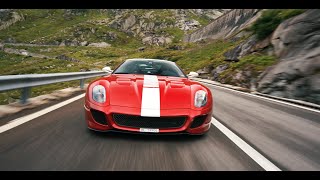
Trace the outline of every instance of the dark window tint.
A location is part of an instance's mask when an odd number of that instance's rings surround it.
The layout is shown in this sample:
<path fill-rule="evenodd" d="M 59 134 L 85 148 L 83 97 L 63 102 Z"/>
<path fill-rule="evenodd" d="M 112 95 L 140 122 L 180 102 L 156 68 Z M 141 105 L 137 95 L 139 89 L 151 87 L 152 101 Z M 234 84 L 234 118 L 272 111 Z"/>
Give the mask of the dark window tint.
<path fill-rule="evenodd" d="M 185 76 L 181 70 L 172 62 L 161 60 L 127 60 L 120 66 L 114 71 L 114 74 L 138 74 L 151 75 L 168 76 L 181 77 L 185 77 Z"/>

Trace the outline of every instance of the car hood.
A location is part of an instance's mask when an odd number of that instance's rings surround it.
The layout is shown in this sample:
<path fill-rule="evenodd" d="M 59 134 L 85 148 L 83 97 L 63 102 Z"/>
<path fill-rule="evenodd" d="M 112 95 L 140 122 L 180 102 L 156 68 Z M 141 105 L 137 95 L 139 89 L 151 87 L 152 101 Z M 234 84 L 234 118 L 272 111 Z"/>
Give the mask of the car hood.
<path fill-rule="evenodd" d="M 142 101 L 146 101 L 145 104 L 149 103 L 151 107 L 152 105 L 160 103 L 160 109 L 168 109 L 187 108 L 191 108 L 191 98 L 190 81 L 186 78 L 175 77 L 159 76 L 154 76 L 150 78 L 157 79 L 156 83 L 147 84 L 148 80 L 145 80 L 146 76 L 151 76 L 147 75 L 117 74 L 113 74 L 106 78 L 109 82 L 109 95 L 107 95 L 110 101 L 110 105 L 123 106 L 137 108 L 142 108 Z"/>

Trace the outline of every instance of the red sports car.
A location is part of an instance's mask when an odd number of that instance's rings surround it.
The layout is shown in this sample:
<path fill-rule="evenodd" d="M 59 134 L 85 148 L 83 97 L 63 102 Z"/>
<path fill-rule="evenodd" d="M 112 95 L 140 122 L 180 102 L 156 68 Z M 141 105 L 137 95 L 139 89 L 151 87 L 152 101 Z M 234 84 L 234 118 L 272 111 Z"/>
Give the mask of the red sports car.
<path fill-rule="evenodd" d="M 109 75 L 94 81 L 87 88 L 84 107 L 87 124 L 89 129 L 99 131 L 109 131 L 114 130 L 131 132 L 152 133 L 174 133 L 203 134 L 209 130 L 211 124 L 212 108 L 213 101 L 211 92 L 208 88 L 197 82 L 191 81 L 175 63 L 167 60 L 145 59 L 128 59 L 119 66 Z"/>

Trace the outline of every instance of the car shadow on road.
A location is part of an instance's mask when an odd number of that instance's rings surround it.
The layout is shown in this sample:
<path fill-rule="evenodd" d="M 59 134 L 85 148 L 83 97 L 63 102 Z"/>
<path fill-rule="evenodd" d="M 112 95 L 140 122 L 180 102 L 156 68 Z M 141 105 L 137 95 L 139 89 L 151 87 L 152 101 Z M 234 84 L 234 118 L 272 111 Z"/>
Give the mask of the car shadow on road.
<path fill-rule="evenodd" d="M 88 129 L 87 128 L 88 133 L 93 136 L 98 138 L 111 139 L 121 139 L 137 141 L 173 141 L 171 142 L 180 141 L 195 141 L 203 139 L 207 139 L 206 138 L 210 132 L 205 133 L 207 134 L 200 135 L 180 134 L 174 133 L 176 134 L 164 134 L 144 133 L 136 133 L 121 131 L 113 131 L 103 132 L 95 131 Z"/>

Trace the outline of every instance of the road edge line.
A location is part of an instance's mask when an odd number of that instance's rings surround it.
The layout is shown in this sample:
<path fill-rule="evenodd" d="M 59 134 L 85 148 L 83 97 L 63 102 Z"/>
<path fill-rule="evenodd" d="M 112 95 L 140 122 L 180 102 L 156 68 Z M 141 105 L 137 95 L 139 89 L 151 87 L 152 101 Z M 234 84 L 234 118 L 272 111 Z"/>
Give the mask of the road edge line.
<path fill-rule="evenodd" d="M 211 119 L 211 123 L 216 127 L 225 135 L 236 145 L 252 159 L 264 169 L 267 171 L 280 171 L 282 170 L 275 165 L 269 160 L 263 156 L 263 155 L 253 148 L 251 146 L 238 136 L 225 126 L 218 121 L 218 120 L 213 117 Z"/>
<path fill-rule="evenodd" d="M 0 134 L 9 130 L 20 125 L 32 120 L 43 115 L 48 113 L 57 109 L 73 102 L 84 97 L 85 95 L 85 93 L 82 94 L 67 100 L 54 105 L 39 111 L 22 117 L 15 119 L 0 127 Z"/>

